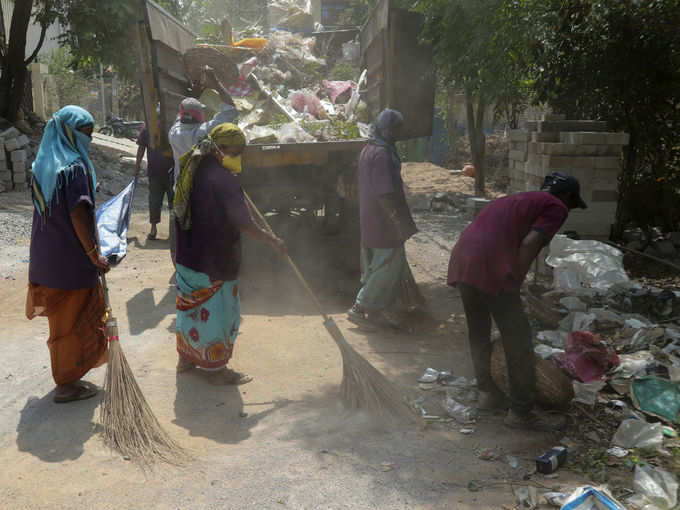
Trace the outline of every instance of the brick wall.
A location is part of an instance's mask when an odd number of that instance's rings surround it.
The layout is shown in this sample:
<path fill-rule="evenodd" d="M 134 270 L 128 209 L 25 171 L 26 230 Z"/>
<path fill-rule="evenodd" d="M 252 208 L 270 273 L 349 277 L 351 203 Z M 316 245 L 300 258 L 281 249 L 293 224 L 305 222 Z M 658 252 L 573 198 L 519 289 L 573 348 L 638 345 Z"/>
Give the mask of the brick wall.
<path fill-rule="evenodd" d="M 545 176 L 551 172 L 557 171 L 572 175 L 580 180 L 582 197 L 589 206 L 587 210 L 573 210 L 562 230 L 576 230 L 582 237 L 595 238 L 608 237 L 614 220 L 617 202 L 618 179 L 621 169 L 623 147 L 628 144 L 628 134 L 608 132 L 606 122 L 566 120 L 563 115 L 546 115 L 542 121 L 527 121 L 524 129 L 510 131 L 509 167 L 510 187 L 512 192 L 539 190 Z"/>

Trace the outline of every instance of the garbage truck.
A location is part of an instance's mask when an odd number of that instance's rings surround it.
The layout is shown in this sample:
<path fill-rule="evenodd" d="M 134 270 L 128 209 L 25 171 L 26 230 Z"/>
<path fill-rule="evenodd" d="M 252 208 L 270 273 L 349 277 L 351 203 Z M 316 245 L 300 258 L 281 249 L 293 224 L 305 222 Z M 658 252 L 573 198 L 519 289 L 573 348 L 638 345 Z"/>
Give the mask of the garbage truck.
<path fill-rule="evenodd" d="M 306 213 L 314 216 L 314 224 L 326 234 L 341 237 L 343 250 L 334 254 L 351 272 L 359 268 L 358 180 L 356 176 L 358 157 L 367 140 L 358 138 L 315 142 L 248 144 L 244 150 L 242 184 L 259 208 L 270 214 Z M 364 27 L 355 30 L 360 42 L 361 68 L 366 70 L 366 86 L 360 92 L 373 119 L 385 107 L 401 110 L 407 120 L 403 136 L 405 140 L 430 136 L 434 109 L 434 77 L 431 47 L 418 41 L 423 21 L 420 15 L 395 7 L 394 0 L 380 0 Z M 140 72 L 139 79 L 151 147 L 163 150 L 169 147 L 167 134 L 177 115 L 178 109 L 190 86 L 183 59 L 186 52 L 196 46 L 197 36 L 153 0 L 140 0 L 140 7 L 136 32 L 136 41 Z M 334 40 L 345 43 L 352 35 L 351 31 L 343 30 L 335 34 L 328 31 L 310 34 L 326 43 L 322 45 L 327 50 Z M 160 103 L 160 114 L 155 108 Z"/>

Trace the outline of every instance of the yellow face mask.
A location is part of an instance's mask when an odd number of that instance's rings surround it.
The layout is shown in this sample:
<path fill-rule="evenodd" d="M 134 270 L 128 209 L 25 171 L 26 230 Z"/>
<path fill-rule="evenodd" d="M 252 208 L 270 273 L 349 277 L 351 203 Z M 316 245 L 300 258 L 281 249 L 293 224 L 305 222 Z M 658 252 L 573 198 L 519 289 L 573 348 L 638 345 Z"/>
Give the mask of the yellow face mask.
<path fill-rule="evenodd" d="M 222 166 L 233 174 L 240 174 L 242 171 L 242 158 L 240 154 L 237 156 L 230 156 L 225 154 L 218 147 L 217 149 L 221 156 L 222 156 L 221 163 Z"/>

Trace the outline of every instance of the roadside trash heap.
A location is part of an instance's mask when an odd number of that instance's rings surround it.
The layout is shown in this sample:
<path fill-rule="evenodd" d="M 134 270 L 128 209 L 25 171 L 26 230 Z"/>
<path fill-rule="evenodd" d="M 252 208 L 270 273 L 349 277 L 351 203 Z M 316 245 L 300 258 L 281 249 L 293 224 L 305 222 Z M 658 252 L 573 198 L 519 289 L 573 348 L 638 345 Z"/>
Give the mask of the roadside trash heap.
<path fill-rule="evenodd" d="M 37 152 L 39 144 L 39 138 L 35 140 L 15 127 L 10 127 L 0 132 L 0 192 L 13 190 L 18 191 L 27 191 L 30 179 L 31 166 Z"/>
<path fill-rule="evenodd" d="M 206 65 L 212 67 L 233 98 L 239 113 L 239 124 L 250 144 L 285 143 L 348 140 L 367 138 L 370 133 L 367 105 L 360 97 L 360 90 L 365 84 L 366 71 L 350 79 L 336 80 L 328 78 L 331 72 L 324 57 L 316 55 L 316 38 L 282 30 L 267 34 L 267 38 L 255 37 L 232 41 L 223 45 L 203 44 L 188 51 L 184 56 L 187 73 L 193 81 L 199 81 Z M 354 70 L 358 59 L 358 41 L 350 41 L 344 45 L 342 62 Z M 219 109 L 219 97 L 216 91 L 207 89 L 199 99 L 212 110 Z"/>
<path fill-rule="evenodd" d="M 537 360 L 537 400 L 540 405 L 568 412 L 572 423 L 557 448 L 565 448 L 563 461 L 537 461 L 523 480 L 538 474 L 552 478 L 558 474 L 545 474 L 545 465 L 558 469 L 563 464 L 570 469 L 584 474 L 597 485 L 572 488 L 541 494 L 525 480 L 515 491 L 517 508 L 537 508 L 544 505 L 568 509 L 631 508 L 650 510 L 675 508 L 678 503 L 678 474 L 680 470 L 680 442 L 677 431 L 680 421 L 680 291 L 643 285 L 630 279 L 624 269 L 622 252 L 607 244 L 590 240 L 574 240 L 557 235 L 551 243 L 546 261 L 552 273 L 552 288 L 530 285 L 523 290 L 523 298 L 536 334 L 535 349 Z M 462 434 L 474 434 L 477 416 L 476 405 L 477 396 L 476 381 L 454 376 L 451 372 L 428 368 L 418 380 L 422 395 L 411 402 L 426 423 L 439 422 L 449 423 Z M 502 391 L 508 390 L 500 383 L 504 367 L 493 360 L 499 350 L 496 343 L 492 360 L 492 376 Z M 504 455 L 492 448 L 482 448 L 477 455 L 482 460 L 502 460 Z M 516 458 L 506 455 L 506 464 L 516 470 Z M 440 395 L 438 402 L 425 396 Z M 557 459 L 555 450 L 545 454 Z"/>

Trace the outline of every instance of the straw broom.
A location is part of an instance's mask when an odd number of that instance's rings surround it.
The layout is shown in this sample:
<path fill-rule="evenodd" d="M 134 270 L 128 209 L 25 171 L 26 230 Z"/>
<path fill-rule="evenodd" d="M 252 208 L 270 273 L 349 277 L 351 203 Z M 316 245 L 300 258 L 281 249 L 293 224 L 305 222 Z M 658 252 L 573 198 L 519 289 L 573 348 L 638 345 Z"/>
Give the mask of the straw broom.
<path fill-rule="evenodd" d="M 341 353 L 343 364 L 343 376 L 341 386 L 341 397 L 347 406 L 354 409 L 365 409 L 372 413 L 387 417 L 416 422 L 416 417 L 402 397 L 390 382 L 349 344 L 333 319 L 325 313 L 317 297 L 290 256 L 286 254 L 285 257 L 296 276 L 308 293 L 323 320 L 324 327 L 336 343 Z M 273 231 L 265 218 L 252 201 L 246 192 L 243 193 L 251 209 L 255 214 L 261 226 L 273 235 Z"/>
<path fill-rule="evenodd" d="M 101 280 L 105 296 L 107 311 L 106 333 L 109 349 L 104 388 L 104 395 L 100 409 L 100 421 L 102 425 L 105 442 L 112 448 L 120 452 L 126 458 L 145 465 L 159 460 L 176 465 L 189 458 L 187 452 L 174 441 L 162 427 L 156 418 L 137 383 L 120 345 L 117 322 L 112 313 L 105 276 L 101 274 Z"/>

